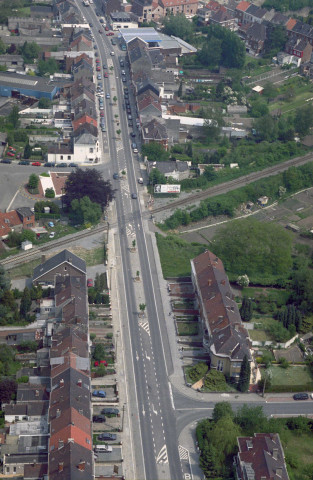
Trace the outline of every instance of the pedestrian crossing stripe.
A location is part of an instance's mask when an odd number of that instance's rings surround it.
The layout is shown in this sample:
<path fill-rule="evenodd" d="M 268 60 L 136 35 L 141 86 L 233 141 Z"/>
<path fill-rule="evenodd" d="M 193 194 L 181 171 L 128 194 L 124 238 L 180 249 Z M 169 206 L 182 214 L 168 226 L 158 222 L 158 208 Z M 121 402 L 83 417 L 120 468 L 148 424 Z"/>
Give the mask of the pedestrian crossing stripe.
<path fill-rule="evenodd" d="M 161 449 L 156 459 L 156 463 L 158 464 L 160 463 L 164 464 L 168 463 L 168 457 L 167 448 L 165 444 Z"/>
<path fill-rule="evenodd" d="M 126 235 L 128 236 L 135 237 L 136 235 L 136 233 L 130 229 L 126 227 Z"/>
<path fill-rule="evenodd" d="M 149 322 L 140 322 L 139 325 L 144 329 L 146 333 L 150 336 L 150 331 Z"/>
<path fill-rule="evenodd" d="M 180 445 L 179 444 L 178 448 L 180 460 L 188 460 L 188 450 L 184 447 Z"/>

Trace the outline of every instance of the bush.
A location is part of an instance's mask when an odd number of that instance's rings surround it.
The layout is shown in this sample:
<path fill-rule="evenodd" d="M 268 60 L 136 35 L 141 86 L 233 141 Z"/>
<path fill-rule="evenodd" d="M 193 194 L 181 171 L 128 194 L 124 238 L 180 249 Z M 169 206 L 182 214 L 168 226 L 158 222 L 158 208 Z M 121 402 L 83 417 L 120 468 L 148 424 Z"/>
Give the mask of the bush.
<path fill-rule="evenodd" d="M 17 380 L 18 383 L 28 383 L 29 379 L 30 378 L 26 375 L 25 375 L 23 376 L 22 376 L 19 378 Z"/>
<path fill-rule="evenodd" d="M 204 380 L 204 387 L 212 391 L 224 391 L 227 389 L 227 385 L 225 377 L 222 372 L 220 372 L 216 370 L 210 370 L 208 374 L 206 376 Z"/>
<path fill-rule="evenodd" d="M 279 361 L 279 364 L 281 368 L 286 369 L 289 367 L 289 362 L 285 359 L 287 358 L 281 357 Z"/>
<path fill-rule="evenodd" d="M 188 370 L 188 375 L 190 379 L 193 383 L 195 383 L 205 376 L 204 375 L 208 372 L 208 366 L 206 362 L 199 362 L 193 367 Z"/>
<path fill-rule="evenodd" d="M 47 188 L 45 191 L 45 197 L 48 198 L 55 198 L 55 193 L 53 188 Z"/>

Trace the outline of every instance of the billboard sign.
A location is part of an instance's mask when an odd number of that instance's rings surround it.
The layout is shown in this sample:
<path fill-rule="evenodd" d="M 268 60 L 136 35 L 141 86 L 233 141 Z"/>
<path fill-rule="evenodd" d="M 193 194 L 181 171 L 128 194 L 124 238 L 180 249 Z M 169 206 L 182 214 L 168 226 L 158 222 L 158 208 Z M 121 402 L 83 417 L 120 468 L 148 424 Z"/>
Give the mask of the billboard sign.
<path fill-rule="evenodd" d="M 179 194 L 181 186 L 179 185 L 173 185 L 165 184 L 167 185 L 156 184 L 154 187 L 154 193 L 160 193 L 175 194 Z"/>

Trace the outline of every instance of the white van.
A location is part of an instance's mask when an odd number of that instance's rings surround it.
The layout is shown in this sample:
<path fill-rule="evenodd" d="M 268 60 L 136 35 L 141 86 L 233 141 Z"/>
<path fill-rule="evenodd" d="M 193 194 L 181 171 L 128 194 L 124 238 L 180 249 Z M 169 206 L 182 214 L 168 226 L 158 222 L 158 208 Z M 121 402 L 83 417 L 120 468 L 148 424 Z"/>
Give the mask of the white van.
<path fill-rule="evenodd" d="M 112 446 L 108 445 L 96 445 L 94 450 L 95 450 L 96 453 L 101 453 L 99 452 L 105 453 L 112 452 Z"/>

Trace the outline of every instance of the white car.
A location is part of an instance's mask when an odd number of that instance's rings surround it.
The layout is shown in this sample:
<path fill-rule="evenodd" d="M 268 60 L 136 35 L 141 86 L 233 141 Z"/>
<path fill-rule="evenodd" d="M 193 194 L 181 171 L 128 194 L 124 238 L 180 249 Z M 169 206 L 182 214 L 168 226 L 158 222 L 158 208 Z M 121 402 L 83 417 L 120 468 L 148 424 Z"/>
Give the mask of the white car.
<path fill-rule="evenodd" d="M 55 232 L 51 232 L 49 235 L 49 238 L 54 238 L 55 236 Z"/>
<path fill-rule="evenodd" d="M 111 51 L 110 54 L 111 56 L 115 56 L 115 52 L 113 51 Z"/>
<path fill-rule="evenodd" d="M 138 150 L 139 149 L 135 148 L 133 149 L 133 153 L 138 154 Z"/>

